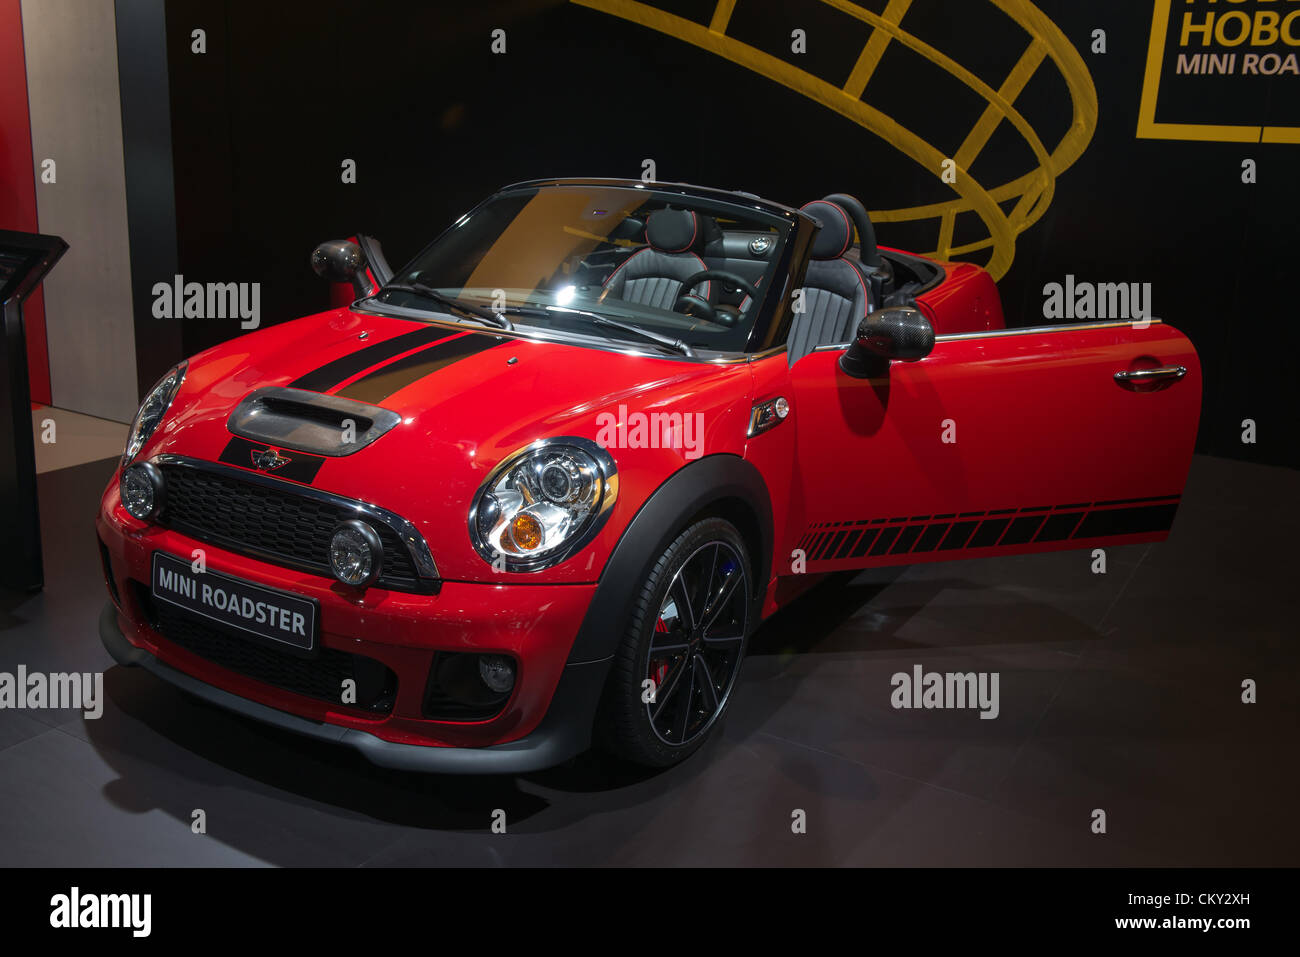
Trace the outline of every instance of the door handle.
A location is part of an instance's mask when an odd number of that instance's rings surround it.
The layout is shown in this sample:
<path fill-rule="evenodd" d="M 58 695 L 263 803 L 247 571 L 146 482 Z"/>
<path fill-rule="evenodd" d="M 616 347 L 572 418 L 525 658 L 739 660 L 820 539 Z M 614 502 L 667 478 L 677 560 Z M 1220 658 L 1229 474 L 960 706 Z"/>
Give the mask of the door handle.
<path fill-rule="evenodd" d="M 1178 381 L 1187 374 L 1186 366 L 1163 366 L 1154 368 L 1115 372 L 1114 379 L 1122 385 L 1130 383 L 1137 384 L 1147 382 L 1166 380 Z"/>

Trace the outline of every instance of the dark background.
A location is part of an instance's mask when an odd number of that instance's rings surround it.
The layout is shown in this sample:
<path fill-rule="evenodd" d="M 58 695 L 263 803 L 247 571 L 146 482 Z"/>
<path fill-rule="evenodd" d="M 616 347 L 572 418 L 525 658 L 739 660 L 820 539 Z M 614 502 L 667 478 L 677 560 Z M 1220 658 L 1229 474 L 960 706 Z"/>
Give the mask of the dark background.
<path fill-rule="evenodd" d="M 659 179 L 748 190 L 795 206 L 833 191 L 853 192 L 871 209 L 907 207 L 952 196 L 936 177 L 860 127 L 782 86 L 681 40 L 563 1 L 439 4 L 326 1 L 173 0 L 165 6 L 178 268 L 188 281 L 261 281 L 263 325 L 326 308 L 328 290 L 308 269 L 309 252 L 321 240 L 363 232 L 379 237 L 395 267 L 406 260 L 461 213 L 498 187 L 517 180 L 563 175 L 640 176 L 642 159 L 654 158 Z M 1144 140 L 1135 136 L 1151 20 L 1151 2 L 1042 0 L 1038 4 L 1079 50 L 1096 84 L 1101 119 L 1083 156 L 1059 178 L 1051 209 L 1019 238 L 1013 268 L 1000 284 L 1008 325 L 1042 324 L 1043 285 L 1073 273 L 1080 281 L 1153 283 L 1154 314 L 1190 335 L 1204 364 L 1205 395 L 1198 446 L 1203 452 L 1300 467 L 1292 372 L 1298 342 L 1288 243 L 1299 210 L 1295 146 Z M 846 78 L 871 28 L 815 0 L 739 1 L 728 33 L 840 85 Z M 975 92 L 894 43 L 867 88 L 865 98 L 952 156 L 984 106 Z M 1026 34 L 990 4 L 974 0 L 916 0 L 903 24 L 997 88 L 1026 45 Z M 1050 150 L 1071 121 L 1067 88 L 1048 60 L 1017 103 Z M 239 334 L 237 321 L 189 320 L 178 338 L 160 327 L 152 355 L 146 338 L 140 379 L 151 381 L 178 357 Z M 970 171 L 988 188 L 1033 168 L 1030 152 L 1005 122 Z M 1242 109 L 1238 85 L 1209 81 L 1197 90 L 1198 122 L 1227 122 Z M 881 243 L 923 252 L 934 248 L 938 222 L 879 225 Z M 1300 79 L 1281 77 L 1263 91 L 1274 100 L 1242 123 L 1292 119 L 1294 102 L 1270 91 L 1300 87 Z M 707 24 L 713 0 L 668 0 L 655 6 Z M 956 242 L 980 237 L 978 219 L 959 217 Z M 790 30 L 807 30 L 808 54 L 790 54 Z M 1248 157 L 1258 162 L 1258 184 L 1242 184 L 1240 164 Z M 191 54 L 191 30 L 207 30 L 207 54 Z M 490 32 L 507 30 L 507 54 L 490 53 Z M 1241 443 L 1241 421 L 1258 422 L 1258 444 Z M 357 161 L 356 185 L 339 180 L 344 157 Z M 1091 54 L 1091 33 L 1106 30 L 1107 53 Z M 884 0 L 862 0 L 867 9 L 883 11 Z"/>

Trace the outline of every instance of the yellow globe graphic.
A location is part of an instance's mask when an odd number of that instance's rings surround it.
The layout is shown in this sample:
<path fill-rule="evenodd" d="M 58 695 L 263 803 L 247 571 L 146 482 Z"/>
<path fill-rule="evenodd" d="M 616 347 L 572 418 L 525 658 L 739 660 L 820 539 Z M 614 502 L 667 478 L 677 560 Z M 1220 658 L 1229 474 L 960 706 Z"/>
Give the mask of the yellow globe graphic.
<path fill-rule="evenodd" d="M 987 251 L 986 267 L 995 280 L 1004 276 L 1013 261 L 1017 236 L 1039 220 L 1052 201 L 1057 177 L 1084 152 L 1096 128 L 1098 109 L 1096 90 L 1082 58 L 1057 26 L 1029 0 L 960 0 L 964 4 L 988 4 L 1014 21 L 1026 33 L 1029 44 L 996 90 L 962 65 L 907 30 L 903 22 L 914 0 L 890 0 L 880 14 L 845 0 L 817 0 L 872 27 L 847 81 L 841 86 L 726 34 L 739 0 L 718 0 L 707 26 L 635 0 L 571 0 L 576 3 L 678 38 L 770 79 L 838 113 L 877 136 L 938 177 L 946 167 L 953 175 L 943 181 L 955 195 L 951 200 L 907 208 L 870 211 L 874 223 L 893 223 L 934 220 L 938 239 L 929 254 L 942 260 Z M 955 153 L 948 155 L 869 103 L 868 83 L 890 44 L 900 44 L 966 85 L 987 103 Z M 1065 82 L 1071 99 L 1072 122 L 1051 149 L 1014 105 L 1035 73 L 1049 62 Z M 1010 124 L 1028 146 L 1036 166 L 996 186 L 984 186 L 968 172 L 1001 123 Z M 984 238 L 954 246 L 954 229 L 958 214 L 974 212 L 983 224 Z"/>

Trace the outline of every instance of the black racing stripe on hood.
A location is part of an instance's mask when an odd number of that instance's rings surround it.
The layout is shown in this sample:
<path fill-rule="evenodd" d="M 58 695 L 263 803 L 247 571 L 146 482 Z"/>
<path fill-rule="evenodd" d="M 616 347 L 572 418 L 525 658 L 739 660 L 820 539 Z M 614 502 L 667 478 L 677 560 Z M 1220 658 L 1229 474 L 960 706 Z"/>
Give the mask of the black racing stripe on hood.
<path fill-rule="evenodd" d="M 361 372 L 404 352 L 444 339 L 455 334 L 444 328 L 428 327 L 402 334 L 363 348 L 326 364 L 290 383 L 288 387 L 318 392 L 325 392 Z"/>
<path fill-rule="evenodd" d="M 374 371 L 339 391 L 336 395 L 363 402 L 377 405 L 399 390 L 456 362 L 501 344 L 507 340 L 503 337 L 474 333 L 438 343 Z"/>

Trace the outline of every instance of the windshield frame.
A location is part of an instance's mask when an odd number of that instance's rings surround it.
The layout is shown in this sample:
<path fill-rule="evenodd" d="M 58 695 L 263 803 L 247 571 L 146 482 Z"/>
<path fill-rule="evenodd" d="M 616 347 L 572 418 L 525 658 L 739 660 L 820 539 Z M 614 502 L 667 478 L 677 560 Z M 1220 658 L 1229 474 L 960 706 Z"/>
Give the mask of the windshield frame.
<path fill-rule="evenodd" d="M 791 298 L 807 266 L 813 236 L 819 225 L 804 212 L 748 194 L 678 183 L 644 183 L 638 180 L 603 178 L 562 178 L 524 181 L 501 188 L 455 220 L 393 274 L 392 283 L 400 282 L 442 241 L 488 204 L 513 194 L 557 187 L 581 187 L 639 189 L 664 198 L 695 199 L 741 218 L 768 219 L 773 226 L 784 230 L 784 240 L 771 268 L 772 283 L 748 329 L 742 349 L 712 349 L 695 345 L 695 356 L 670 356 L 661 348 L 636 336 L 610 335 L 593 328 L 589 334 L 520 322 L 514 330 L 503 330 L 490 323 L 450 316 L 444 308 L 416 308 L 375 300 L 383 289 L 352 304 L 362 311 L 425 320 L 450 318 L 450 322 L 503 334 L 609 347 L 617 351 L 698 361 L 713 361 L 750 358 L 783 350 L 792 315 Z"/>

